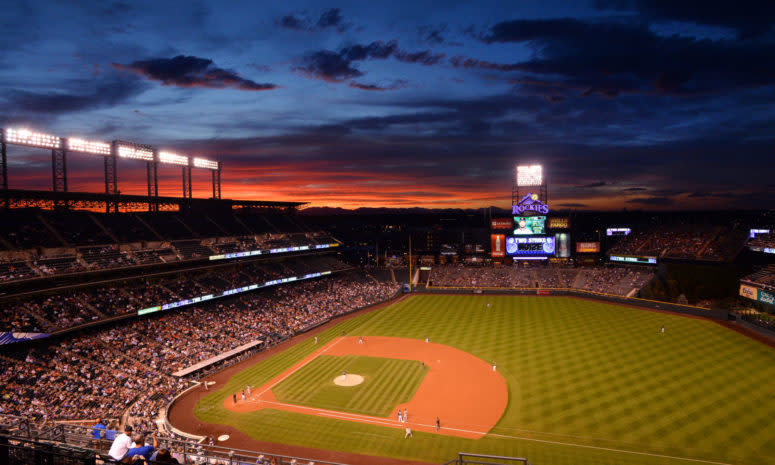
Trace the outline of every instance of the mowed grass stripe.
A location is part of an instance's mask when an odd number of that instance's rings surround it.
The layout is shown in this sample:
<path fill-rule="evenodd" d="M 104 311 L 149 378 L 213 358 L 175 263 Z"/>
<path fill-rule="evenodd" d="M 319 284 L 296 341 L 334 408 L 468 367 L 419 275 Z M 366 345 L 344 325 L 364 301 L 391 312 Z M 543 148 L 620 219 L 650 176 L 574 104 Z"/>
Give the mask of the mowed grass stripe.
<path fill-rule="evenodd" d="M 339 356 L 321 355 L 312 360 L 273 388 L 273 392 L 278 401 L 313 407 L 355 413 L 387 417 L 396 405 L 410 400 L 425 375 L 416 361 L 352 355 Z M 364 381 L 361 385 L 347 387 L 339 386 L 334 383 L 335 378 L 341 376 L 343 372 L 364 376 Z"/>
<path fill-rule="evenodd" d="M 445 344 L 464 350 L 489 362 L 497 360 L 499 372 L 507 379 L 510 398 L 508 407 L 493 431 L 507 437 L 486 437 L 477 441 L 421 433 L 404 442 L 400 430 L 269 410 L 239 415 L 223 410 L 219 403 L 241 384 L 260 385 L 316 349 L 312 346 L 295 347 L 238 375 L 220 393 L 212 393 L 197 405 L 197 415 L 204 420 L 233 424 L 257 439 L 360 453 L 434 462 L 448 461 L 460 450 L 502 455 L 526 456 L 535 464 L 642 464 L 689 463 L 682 460 L 530 442 L 516 436 L 746 465 L 775 464 L 775 430 L 770 419 L 775 418 L 775 356 L 772 349 L 711 322 L 587 300 L 561 297 L 445 296 L 418 295 L 371 314 L 358 317 L 321 335 L 322 344 L 341 334 L 406 337 Z M 401 382 L 390 383 L 396 393 L 404 389 Z M 369 403 L 359 397 L 358 408 Z M 658 333 L 661 326 L 666 326 L 666 335 Z"/>

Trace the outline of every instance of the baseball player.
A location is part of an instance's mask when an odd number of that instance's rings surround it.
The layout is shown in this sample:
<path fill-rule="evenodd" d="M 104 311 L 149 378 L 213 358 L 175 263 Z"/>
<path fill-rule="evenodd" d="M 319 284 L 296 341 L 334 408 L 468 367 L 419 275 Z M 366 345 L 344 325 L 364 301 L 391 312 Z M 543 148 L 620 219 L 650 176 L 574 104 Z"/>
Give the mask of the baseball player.
<path fill-rule="evenodd" d="M 493 361 L 493 372 L 497 371 L 496 370 L 496 363 L 497 362 Z"/>
<path fill-rule="evenodd" d="M 250 397 L 251 393 L 251 389 L 250 385 L 247 385 L 247 396 Z"/>
<path fill-rule="evenodd" d="M 440 419 L 438 416 L 436 419 L 435 425 L 436 423 L 436 431 L 438 432 L 440 429 Z"/>
<path fill-rule="evenodd" d="M 665 333 L 665 329 L 664 324 L 661 328 L 661 333 L 663 334 Z"/>
<path fill-rule="evenodd" d="M 318 338 L 316 335 L 314 338 L 314 344 L 317 344 L 318 342 Z"/>
<path fill-rule="evenodd" d="M 408 411 L 405 407 L 403 411 L 403 416 L 404 422 L 407 422 L 408 420 Z"/>
<path fill-rule="evenodd" d="M 363 338 L 364 337 L 360 336 L 359 337 L 358 343 L 361 344 L 363 344 L 364 343 Z"/>
<path fill-rule="evenodd" d="M 398 420 L 399 423 L 403 423 L 402 411 L 399 409 L 397 414 Z"/>
<path fill-rule="evenodd" d="M 405 429 L 405 439 L 413 436 L 412 432 L 409 426 L 406 426 Z"/>

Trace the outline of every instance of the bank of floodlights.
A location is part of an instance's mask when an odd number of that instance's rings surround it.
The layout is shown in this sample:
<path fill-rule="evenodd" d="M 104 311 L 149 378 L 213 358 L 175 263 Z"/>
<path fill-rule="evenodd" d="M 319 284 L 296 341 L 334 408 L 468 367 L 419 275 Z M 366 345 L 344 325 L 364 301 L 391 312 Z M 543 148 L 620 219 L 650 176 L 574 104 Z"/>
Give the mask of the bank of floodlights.
<path fill-rule="evenodd" d="M 96 141 L 90 141 L 78 138 L 67 138 L 67 149 L 76 152 L 87 153 L 107 156 L 111 154 L 111 145 L 108 143 Z"/>
<path fill-rule="evenodd" d="M 182 166 L 189 166 L 189 157 L 180 155 L 174 153 L 162 151 L 163 152 L 159 152 L 159 162 L 161 163 L 177 165 Z"/>
<path fill-rule="evenodd" d="M 539 186 L 543 185 L 542 165 L 524 165 L 522 166 L 517 166 L 517 171 L 516 175 L 517 181 L 517 186 L 521 187 L 534 186 Z"/>
<path fill-rule="evenodd" d="M 9 128 L 4 130 L 4 142 L 10 144 L 23 145 L 42 148 L 57 149 L 61 148 L 61 140 L 59 137 L 47 134 L 34 132 L 27 129 L 21 129 Z"/>
<path fill-rule="evenodd" d="M 121 144 L 117 144 L 117 154 L 119 158 L 134 159 L 146 161 L 154 161 L 154 154 L 152 149 L 145 147 Z"/>
<path fill-rule="evenodd" d="M 202 158 L 197 157 L 193 158 L 193 167 L 214 170 L 218 170 L 219 166 L 219 162 L 209 160 Z"/>

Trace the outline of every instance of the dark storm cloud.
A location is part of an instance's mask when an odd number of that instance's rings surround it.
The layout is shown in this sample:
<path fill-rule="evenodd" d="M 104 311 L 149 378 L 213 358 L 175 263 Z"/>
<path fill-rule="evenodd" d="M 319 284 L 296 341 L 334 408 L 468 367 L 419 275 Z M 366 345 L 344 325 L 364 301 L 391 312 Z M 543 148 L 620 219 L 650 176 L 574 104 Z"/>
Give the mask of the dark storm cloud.
<path fill-rule="evenodd" d="M 590 183 L 585 185 L 577 186 L 580 188 L 594 188 L 606 186 L 607 183 L 603 181 L 599 181 L 599 182 Z"/>
<path fill-rule="evenodd" d="M 588 207 L 588 205 L 583 203 L 575 203 L 572 202 L 568 203 L 562 203 L 556 204 L 561 207 L 572 208 L 584 208 Z"/>
<path fill-rule="evenodd" d="M 322 31 L 328 28 L 333 28 L 339 32 L 343 32 L 352 26 L 350 23 L 345 22 L 343 17 L 339 8 L 332 8 L 324 10 L 316 21 L 307 16 L 300 13 L 295 13 L 281 17 L 277 22 L 278 26 L 287 29 L 296 31 L 311 32 Z"/>
<path fill-rule="evenodd" d="M 302 58 L 300 66 L 295 67 L 294 69 L 301 72 L 309 77 L 321 79 L 328 82 L 341 82 L 353 78 L 363 76 L 362 72 L 352 66 L 352 61 L 338 53 L 326 50 L 321 50 L 306 55 Z"/>
<path fill-rule="evenodd" d="M 496 24 L 479 38 L 486 43 L 526 43 L 535 51 L 529 59 L 513 63 L 498 63 L 474 58 L 454 57 L 450 62 L 456 67 L 506 71 L 519 71 L 533 81 L 565 88 L 567 93 L 571 92 L 580 95 L 600 94 L 611 97 L 623 93 L 654 93 L 672 95 L 695 95 L 772 85 L 775 80 L 775 62 L 769 58 L 775 54 L 775 40 L 763 39 L 752 41 L 699 39 L 682 36 L 659 36 L 644 23 L 613 21 L 590 21 L 567 18 L 505 21 Z"/>
<path fill-rule="evenodd" d="M 404 80 L 396 80 L 389 84 L 384 85 L 372 84 L 366 84 L 353 81 L 349 82 L 349 86 L 355 88 L 362 90 L 373 91 L 382 91 L 395 90 L 403 88 L 407 86 L 408 82 Z"/>
<path fill-rule="evenodd" d="M 447 24 L 443 24 L 435 27 L 433 26 L 420 26 L 418 30 L 422 38 L 427 42 L 431 44 L 438 45 L 442 44 L 446 41 L 444 35 L 447 29 Z"/>
<path fill-rule="evenodd" d="M 647 191 L 648 189 L 644 187 L 630 187 L 632 188 L 628 188 L 622 189 L 622 192 L 638 192 Z"/>
<path fill-rule="evenodd" d="M 445 56 L 443 53 L 435 54 L 428 50 L 412 53 L 402 51 L 397 51 L 394 55 L 397 60 L 409 63 L 418 63 L 427 66 L 438 64 Z"/>
<path fill-rule="evenodd" d="M 374 41 L 367 45 L 362 45 L 358 44 L 347 47 L 340 50 L 339 55 L 345 59 L 351 61 L 358 61 L 368 59 L 386 59 L 396 52 L 398 46 L 397 41 L 381 42 L 383 41 Z"/>
<path fill-rule="evenodd" d="M 596 5 L 599 9 L 622 11 L 627 11 L 640 14 L 642 17 L 663 20 L 668 20 L 714 26 L 726 27 L 736 30 L 741 38 L 757 37 L 772 32 L 775 24 L 775 2 L 758 0 L 742 0 L 733 2 L 726 0 L 683 1 L 665 0 L 597 0 Z"/>
<path fill-rule="evenodd" d="M 215 89 L 228 88 L 250 91 L 259 91 L 276 89 L 278 85 L 269 83 L 259 83 L 242 77 L 236 72 L 215 66 L 213 60 L 191 56 L 179 55 L 173 58 L 163 58 L 135 61 L 129 64 L 112 63 L 117 70 L 134 72 L 150 80 L 159 81 L 165 86 L 190 87 L 198 87 Z"/>
<path fill-rule="evenodd" d="M 650 206 L 668 206 L 674 204 L 674 199 L 667 197 L 658 197 L 640 197 L 627 200 L 627 203 L 643 205 Z"/>
<path fill-rule="evenodd" d="M 147 87 L 141 80 L 110 75 L 98 80 L 80 83 L 74 86 L 75 88 L 66 92 L 51 91 L 45 92 L 38 92 L 19 90 L 8 90 L 5 100 L 6 113 L 37 113 L 58 115 L 63 114 L 109 107 L 123 103 L 142 93 Z"/>
<path fill-rule="evenodd" d="M 365 74 L 354 66 L 353 62 L 369 60 L 382 60 L 392 57 L 399 61 L 410 63 L 418 63 L 424 65 L 433 65 L 439 63 L 444 56 L 443 54 L 434 54 L 429 50 L 418 52 L 409 52 L 399 49 L 397 41 L 393 40 L 388 42 L 374 41 L 366 45 L 356 44 L 342 48 L 337 52 L 326 50 L 321 50 L 309 53 L 301 58 L 299 65 L 293 68 L 309 77 L 335 83 L 362 76 Z M 367 90 L 378 90 L 370 86 L 364 86 L 354 83 L 351 87 Z"/>

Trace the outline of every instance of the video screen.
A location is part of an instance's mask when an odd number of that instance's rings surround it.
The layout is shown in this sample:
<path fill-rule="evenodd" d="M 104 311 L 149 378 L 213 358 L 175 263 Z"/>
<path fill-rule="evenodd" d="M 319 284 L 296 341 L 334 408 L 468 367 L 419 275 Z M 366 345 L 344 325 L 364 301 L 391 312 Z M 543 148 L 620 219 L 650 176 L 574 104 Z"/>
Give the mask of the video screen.
<path fill-rule="evenodd" d="M 514 235 L 540 235 L 545 233 L 545 226 L 546 216 L 516 216 L 514 219 L 515 226 Z"/>
<path fill-rule="evenodd" d="M 607 228 L 606 233 L 607 236 L 623 236 L 627 235 L 631 233 L 631 229 L 629 228 Z"/>
<path fill-rule="evenodd" d="M 521 237 L 510 236 L 506 238 L 506 255 L 519 259 L 544 259 L 555 255 L 555 238 L 551 236 Z"/>

